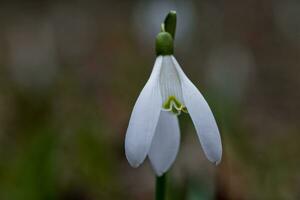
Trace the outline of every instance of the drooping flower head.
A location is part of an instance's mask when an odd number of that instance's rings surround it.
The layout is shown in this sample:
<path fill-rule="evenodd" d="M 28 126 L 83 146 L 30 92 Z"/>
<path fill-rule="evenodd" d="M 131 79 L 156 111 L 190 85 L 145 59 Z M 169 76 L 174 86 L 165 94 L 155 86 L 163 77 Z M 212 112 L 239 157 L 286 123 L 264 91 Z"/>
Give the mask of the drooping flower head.
<path fill-rule="evenodd" d="M 127 159 L 132 167 L 138 167 L 145 159 L 148 156 L 153 167 L 157 175 L 160 176 L 167 171 L 175 160 L 179 148 L 180 140 L 180 131 L 177 116 L 183 112 L 190 114 L 192 120 L 204 152 L 208 160 L 216 164 L 220 162 L 222 154 L 222 148 L 220 136 L 218 128 L 212 112 L 204 98 L 199 91 L 184 73 L 177 61 L 173 55 L 174 51 L 173 44 L 175 34 L 176 22 L 176 12 L 171 11 L 162 25 L 162 31 L 157 35 L 156 42 L 156 53 L 157 57 L 150 77 L 140 94 L 136 102 L 132 112 L 127 131 L 125 141 L 125 151 Z"/>

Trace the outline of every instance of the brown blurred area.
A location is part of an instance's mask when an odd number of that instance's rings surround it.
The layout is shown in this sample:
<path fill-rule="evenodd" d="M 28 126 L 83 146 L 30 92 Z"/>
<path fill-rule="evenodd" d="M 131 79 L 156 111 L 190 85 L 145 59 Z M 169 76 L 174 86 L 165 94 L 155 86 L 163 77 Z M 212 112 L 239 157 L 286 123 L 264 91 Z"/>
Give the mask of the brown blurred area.
<path fill-rule="evenodd" d="M 188 115 L 180 115 L 181 135 L 182 139 L 179 154 L 169 174 L 168 199 L 173 200 L 220 199 L 239 200 L 300 199 L 300 156 L 300 116 L 300 1 L 296 0 L 239 0 L 163 1 L 156 0 L 122 1 L 113 0 L 107 1 L 20 1 L 0 1 L 0 200 L 32 200 L 59 199 L 63 200 L 134 199 L 149 200 L 153 198 L 155 176 L 148 162 L 136 169 L 129 167 L 124 152 L 124 138 L 131 111 L 138 95 L 148 78 L 155 60 L 154 38 L 166 13 L 172 9 L 177 10 L 178 22 L 175 55 L 185 72 L 203 94 L 213 110 L 221 132 L 224 153 L 222 163 L 217 167 L 210 164 L 204 156 L 191 121 Z"/>

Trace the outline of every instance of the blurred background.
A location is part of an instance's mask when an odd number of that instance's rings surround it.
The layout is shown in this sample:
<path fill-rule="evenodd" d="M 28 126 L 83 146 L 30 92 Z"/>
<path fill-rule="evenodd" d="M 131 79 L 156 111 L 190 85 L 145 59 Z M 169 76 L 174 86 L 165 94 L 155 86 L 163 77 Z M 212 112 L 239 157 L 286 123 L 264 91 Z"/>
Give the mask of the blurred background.
<path fill-rule="evenodd" d="M 180 119 L 182 138 L 179 154 L 168 176 L 168 200 L 220 199 L 224 200 L 247 199 L 267 200 L 272 199 L 300 199 L 300 134 L 300 66 L 300 0 L 227 0 L 175 1 L 157 0 L 61 1 L 13 0 L 0 2 L 0 200 L 114 200 L 123 199 L 152 200 L 154 191 L 154 174 L 148 161 L 136 169 L 130 168 L 124 153 L 124 138 L 132 108 L 139 93 L 149 76 L 155 60 L 154 39 L 167 12 L 171 9 L 177 10 L 178 26 L 175 44 L 175 56 L 189 77 L 204 95 L 213 110 L 220 128 L 223 145 L 223 161 L 217 168 L 208 162 L 204 156 L 189 115 L 181 114 Z"/>

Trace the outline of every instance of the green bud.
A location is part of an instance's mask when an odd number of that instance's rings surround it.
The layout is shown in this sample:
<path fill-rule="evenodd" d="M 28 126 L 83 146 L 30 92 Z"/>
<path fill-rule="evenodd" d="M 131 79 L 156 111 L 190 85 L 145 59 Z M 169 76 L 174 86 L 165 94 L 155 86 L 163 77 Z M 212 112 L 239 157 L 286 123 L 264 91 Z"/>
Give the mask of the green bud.
<path fill-rule="evenodd" d="M 165 31 L 170 33 L 174 40 L 175 38 L 176 26 L 177 18 L 176 11 L 172 10 L 171 10 L 166 17 L 164 21 L 164 25 Z"/>
<path fill-rule="evenodd" d="M 162 55 L 172 55 L 174 52 L 173 43 L 173 39 L 170 33 L 166 32 L 161 32 L 157 35 L 156 40 L 156 54 L 157 56 Z"/>

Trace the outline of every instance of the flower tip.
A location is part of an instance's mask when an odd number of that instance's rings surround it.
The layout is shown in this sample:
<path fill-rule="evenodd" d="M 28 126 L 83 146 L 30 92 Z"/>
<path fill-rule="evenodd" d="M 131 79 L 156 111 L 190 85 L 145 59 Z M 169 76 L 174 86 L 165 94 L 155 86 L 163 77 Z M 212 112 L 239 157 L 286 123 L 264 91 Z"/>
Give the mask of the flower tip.
<path fill-rule="evenodd" d="M 207 159 L 214 165 L 216 166 L 220 164 L 222 159 L 222 153 L 220 153 L 220 154 L 212 156 L 210 156 L 206 155 Z"/>
<path fill-rule="evenodd" d="M 221 160 L 222 159 L 219 160 L 214 162 L 214 166 L 215 164 L 216 166 L 220 164 Z"/>
<path fill-rule="evenodd" d="M 135 152 L 134 154 L 134 151 L 130 148 L 129 147 L 126 142 L 125 147 L 125 155 L 129 164 L 134 168 L 136 168 L 140 166 L 143 162 L 144 160 L 140 158 L 139 157 Z"/>
<path fill-rule="evenodd" d="M 219 156 L 214 159 L 209 159 L 210 163 L 211 162 L 216 166 L 220 164 L 221 162 L 221 156 Z"/>
<path fill-rule="evenodd" d="M 163 176 L 165 172 L 157 171 L 155 173 L 157 177 L 159 177 Z"/>
<path fill-rule="evenodd" d="M 164 169 L 166 168 L 158 168 L 156 165 L 156 167 L 151 163 L 156 176 L 159 177 L 163 176 L 168 170 L 170 168 Z"/>
<path fill-rule="evenodd" d="M 134 160 L 129 159 L 126 155 L 129 165 L 130 163 L 130 166 L 134 168 L 137 168 L 142 164 Z"/>
<path fill-rule="evenodd" d="M 173 39 L 175 39 L 176 26 L 177 20 L 177 14 L 175 10 L 170 10 L 166 17 L 164 21 L 164 25 L 165 31 L 170 33 Z"/>
<path fill-rule="evenodd" d="M 138 163 L 131 163 L 129 162 L 132 167 L 135 168 L 137 168 L 141 165 Z"/>
<path fill-rule="evenodd" d="M 154 171 L 157 177 L 163 176 L 162 175 L 166 172 L 167 172 L 169 168 L 165 168 L 154 165 L 153 164 L 151 161 L 152 168 Z"/>
<path fill-rule="evenodd" d="M 170 10 L 169 14 L 176 15 L 177 14 L 175 10 Z"/>

